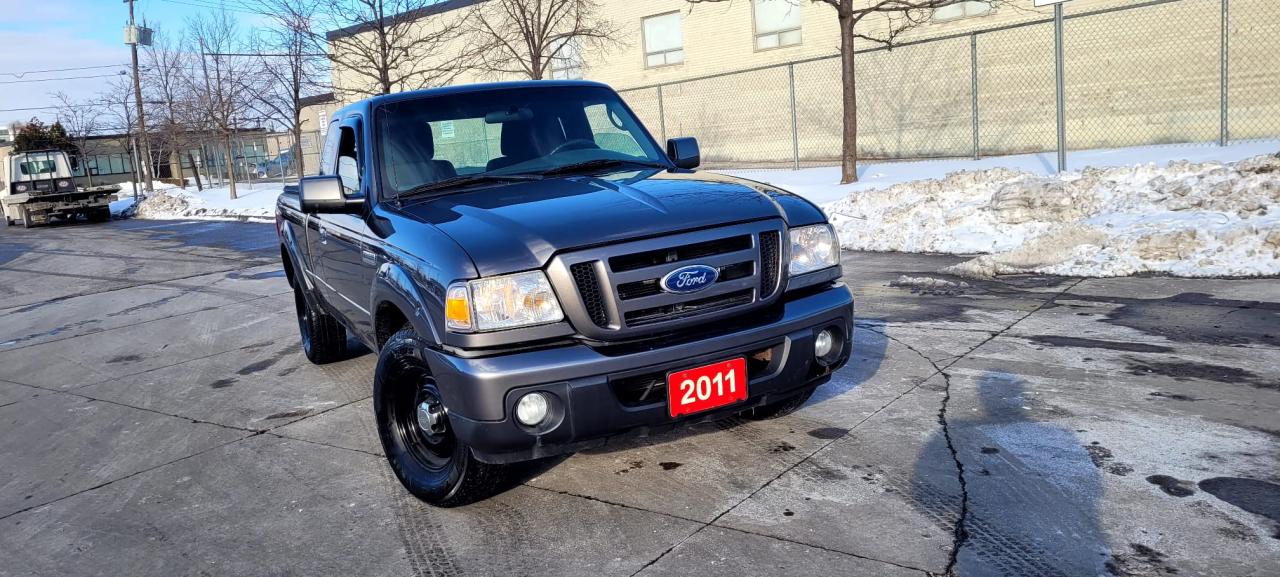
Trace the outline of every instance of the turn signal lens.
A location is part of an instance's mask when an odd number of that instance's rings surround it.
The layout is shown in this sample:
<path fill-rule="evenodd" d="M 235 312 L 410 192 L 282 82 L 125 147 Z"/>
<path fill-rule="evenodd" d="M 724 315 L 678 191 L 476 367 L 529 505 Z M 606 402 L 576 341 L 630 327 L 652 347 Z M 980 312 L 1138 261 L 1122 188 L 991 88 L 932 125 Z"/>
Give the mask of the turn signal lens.
<path fill-rule="evenodd" d="M 454 285 L 448 289 L 445 310 L 447 328 L 456 330 L 469 330 L 472 326 L 467 285 Z"/>
<path fill-rule="evenodd" d="M 457 331 L 490 331 L 557 322 L 565 317 L 544 272 L 535 270 L 526 272 L 485 278 L 456 283 L 448 289 L 446 304 L 446 314 L 449 329 Z"/>

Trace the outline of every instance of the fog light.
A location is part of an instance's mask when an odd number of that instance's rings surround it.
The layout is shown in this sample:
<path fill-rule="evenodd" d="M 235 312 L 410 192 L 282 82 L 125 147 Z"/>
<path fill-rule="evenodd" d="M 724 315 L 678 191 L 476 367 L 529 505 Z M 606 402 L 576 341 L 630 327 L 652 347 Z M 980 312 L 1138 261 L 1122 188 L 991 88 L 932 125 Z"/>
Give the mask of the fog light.
<path fill-rule="evenodd" d="M 546 396 L 541 393 L 536 392 L 523 395 L 517 402 L 515 413 L 516 418 L 521 424 L 532 427 L 542 423 L 547 417 L 549 410 L 549 402 Z"/>
<path fill-rule="evenodd" d="M 834 337 L 829 329 L 824 329 L 818 333 L 815 339 L 815 356 L 821 358 L 826 357 L 832 351 L 834 343 Z"/>

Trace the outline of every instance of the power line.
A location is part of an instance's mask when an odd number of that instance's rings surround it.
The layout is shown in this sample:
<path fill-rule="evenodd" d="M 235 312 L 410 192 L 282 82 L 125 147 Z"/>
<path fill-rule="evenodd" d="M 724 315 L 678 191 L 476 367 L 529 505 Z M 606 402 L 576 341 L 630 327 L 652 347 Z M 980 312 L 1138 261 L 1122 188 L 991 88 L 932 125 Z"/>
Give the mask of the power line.
<path fill-rule="evenodd" d="M 240 9 L 228 7 L 224 4 L 220 4 L 203 3 L 193 0 L 184 1 L 182 0 L 161 0 L 170 3 L 216 10 L 223 10 L 245 14 L 266 15 L 267 13 L 258 11 L 254 11 L 242 8 Z"/>
<path fill-rule="evenodd" d="M 127 63 L 102 65 L 78 67 L 23 71 L 19 72 L 0 72 L 0 75 L 6 75 L 13 76 L 17 78 L 21 78 L 28 74 L 34 74 L 56 72 L 75 71 L 96 69 L 122 67 L 127 66 Z"/>
<path fill-rule="evenodd" d="M 6 81 L 0 81 L 0 84 L 33 83 L 38 82 L 44 82 L 70 80 L 102 78 L 109 78 L 127 75 L 123 70 L 120 74 L 97 75 L 93 75 L 51 78 L 37 79 L 29 79 Z"/>

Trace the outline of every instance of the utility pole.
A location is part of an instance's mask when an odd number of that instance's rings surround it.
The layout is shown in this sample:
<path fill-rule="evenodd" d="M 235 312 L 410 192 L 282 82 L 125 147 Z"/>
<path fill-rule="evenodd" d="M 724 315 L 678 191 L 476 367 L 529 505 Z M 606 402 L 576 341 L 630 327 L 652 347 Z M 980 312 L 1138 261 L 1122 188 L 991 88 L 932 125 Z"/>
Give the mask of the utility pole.
<path fill-rule="evenodd" d="M 145 182 L 145 189 L 148 193 L 154 191 L 151 166 L 150 150 L 146 127 L 144 107 L 142 96 L 140 79 L 138 49 L 139 42 L 146 46 L 150 44 L 150 31 L 139 29 L 135 22 L 134 0 L 123 0 L 129 7 L 129 23 L 126 35 L 126 43 L 130 45 L 131 51 L 133 80 L 138 119 L 139 138 L 142 150 L 142 155 L 140 171 L 144 176 Z"/>

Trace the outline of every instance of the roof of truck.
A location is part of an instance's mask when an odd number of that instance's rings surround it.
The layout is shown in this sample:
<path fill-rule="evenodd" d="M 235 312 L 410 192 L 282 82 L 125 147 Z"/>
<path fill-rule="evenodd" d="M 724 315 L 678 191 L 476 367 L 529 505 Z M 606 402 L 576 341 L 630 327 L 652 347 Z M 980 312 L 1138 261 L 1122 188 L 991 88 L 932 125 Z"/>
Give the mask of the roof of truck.
<path fill-rule="evenodd" d="M 574 80 L 527 80 L 523 81 L 512 81 L 455 85 L 396 93 L 371 97 L 348 105 L 335 112 L 331 118 L 339 118 L 355 111 L 366 111 L 375 106 L 390 103 L 421 98 L 474 92 L 536 88 L 575 87 L 596 87 L 611 88 L 606 84 L 594 81 Z"/>

